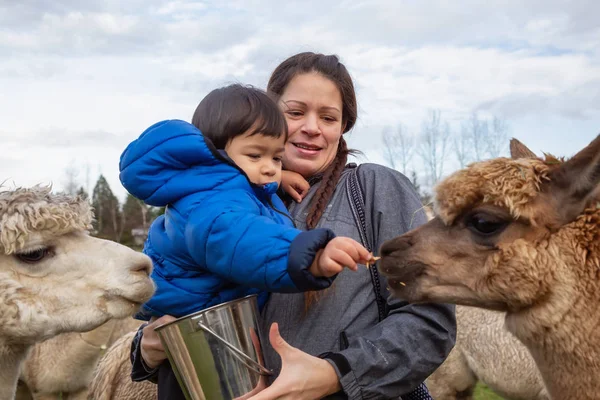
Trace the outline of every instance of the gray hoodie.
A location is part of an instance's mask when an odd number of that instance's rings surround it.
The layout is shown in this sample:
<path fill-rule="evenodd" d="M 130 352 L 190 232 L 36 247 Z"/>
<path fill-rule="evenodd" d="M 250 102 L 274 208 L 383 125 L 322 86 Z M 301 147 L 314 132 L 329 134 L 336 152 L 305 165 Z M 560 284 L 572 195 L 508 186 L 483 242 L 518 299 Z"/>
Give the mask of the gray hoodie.
<path fill-rule="evenodd" d="M 388 298 L 390 313 L 382 322 L 378 322 L 378 312 L 370 272 L 363 267 L 356 272 L 345 269 L 320 299 L 305 313 L 304 294 L 285 294 L 273 293 L 263 311 L 262 325 L 263 337 L 267 338 L 271 323 L 278 322 L 281 335 L 289 344 L 315 356 L 330 352 L 337 352 L 336 361 L 329 360 L 337 371 L 343 389 L 349 399 L 395 399 L 413 389 L 428 377 L 444 360 L 455 343 L 456 325 L 453 306 L 432 304 L 410 305 L 403 300 Z M 424 223 L 426 218 L 419 200 L 410 181 L 399 172 L 376 164 L 362 164 L 358 170 L 359 183 L 364 193 L 367 228 L 376 254 L 384 242 Z M 352 169 L 346 168 L 330 202 L 318 225 L 331 229 L 339 236 L 348 236 L 360 241 L 359 230 L 354 220 L 346 192 L 347 179 Z M 306 217 L 310 201 L 320 183 L 315 183 L 302 203 L 291 205 L 290 212 L 298 229 L 306 229 Z M 266 365 L 278 374 L 281 367 L 280 358 L 266 339 L 263 345 Z M 349 371 L 339 368 L 340 356 Z M 386 280 L 380 276 L 384 288 Z"/>

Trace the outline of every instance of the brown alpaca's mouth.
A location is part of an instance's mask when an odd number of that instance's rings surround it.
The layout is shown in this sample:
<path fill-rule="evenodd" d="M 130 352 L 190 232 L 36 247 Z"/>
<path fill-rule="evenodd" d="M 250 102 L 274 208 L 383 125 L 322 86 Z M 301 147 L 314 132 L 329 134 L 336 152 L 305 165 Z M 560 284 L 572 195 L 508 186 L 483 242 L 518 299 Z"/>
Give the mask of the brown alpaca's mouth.
<path fill-rule="evenodd" d="M 405 263 L 399 262 L 393 257 L 382 257 L 379 269 L 383 276 L 387 278 L 389 287 L 397 291 L 402 290 L 416 281 L 424 274 L 426 265 L 420 262 L 416 261 Z"/>

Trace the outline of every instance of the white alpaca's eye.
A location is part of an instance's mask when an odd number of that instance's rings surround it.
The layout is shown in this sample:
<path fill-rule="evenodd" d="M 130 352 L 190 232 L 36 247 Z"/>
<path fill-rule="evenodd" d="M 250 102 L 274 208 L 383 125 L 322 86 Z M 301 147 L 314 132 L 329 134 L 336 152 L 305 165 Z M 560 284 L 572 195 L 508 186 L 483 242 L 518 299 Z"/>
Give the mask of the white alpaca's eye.
<path fill-rule="evenodd" d="M 28 263 L 36 263 L 42 260 L 50 254 L 50 248 L 41 248 L 39 249 L 33 250 L 21 253 L 17 253 L 15 256 L 21 261 Z"/>

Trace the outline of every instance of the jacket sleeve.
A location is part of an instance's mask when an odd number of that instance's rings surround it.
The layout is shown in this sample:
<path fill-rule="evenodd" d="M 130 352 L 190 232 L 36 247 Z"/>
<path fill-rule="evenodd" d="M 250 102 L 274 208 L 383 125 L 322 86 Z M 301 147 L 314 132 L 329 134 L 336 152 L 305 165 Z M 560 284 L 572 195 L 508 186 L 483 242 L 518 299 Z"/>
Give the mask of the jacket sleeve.
<path fill-rule="evenodd" d="M 396 398 L 411 391 L 427 378 L 445 359 L 454 345 L 456 336 L 456 325 L 454 306 L 442 304 L 409 304 L 404 300 L 388 297 L 389 316 L 358 337 L 350 338 L 349 347 L 342 351 L 324 356 L 337 371 L 343 389 L 350 399 L 367 399 Z M 365 194 L 365 205 L 368 222 L 372 227 L 373 242 L 376 250 L 384 242 L 424 223 L 426 219 L 421 203 L 409 180 L 400 173 L 380 166 L 365 164 L 359 170 L 359 181 Z"/>
<path fill-rule="evenodd" d="M 309 268 L 318 252 L 335 236 L 330 229 L 316 229 L 304 232 L 292 227 L 275 222 L 269 217 L 260 214 L 260 210 L 254 199 L 245 191 L 239 189 L 239 193 L 227 192 L 224 196 L 216 195 L 197 206 L 190 215 L 185 230 L 185 244 L 194 262 L 218 276 L 241 285 L 257 288 L 273 292 L 294 292 L 323 289 L 330 286 L 334 278 L 315 277 L 309 272 Z"/>
<path fill-rule="evenodd" d="M 157 383 L 158 373 L 159 367 L 151 368 L 145 363 L 141 355 L 141 341 L 143 334 L 143 329 L 147 324 L 140 326 L 132 341 L 130 351 L 130 360 L 132 365 L 131 380 L 137 382 L 148 380 L 154 383 Z"/>

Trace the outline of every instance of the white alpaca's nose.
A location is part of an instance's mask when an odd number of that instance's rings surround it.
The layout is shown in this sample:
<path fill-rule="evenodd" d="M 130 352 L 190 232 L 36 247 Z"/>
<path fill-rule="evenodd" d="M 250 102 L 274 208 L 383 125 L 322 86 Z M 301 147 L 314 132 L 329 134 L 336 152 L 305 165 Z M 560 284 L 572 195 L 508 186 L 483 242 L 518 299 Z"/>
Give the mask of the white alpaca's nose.
<path fill-rule="evenodd" d="M 130 268 L 130 272 L 139 272 L 145 274 L 146 276 L 150 276 L 152 269 L 152 263 L 149 257 L 142 253 L 137 253 L 136 259 L 132 261 Z"/>

